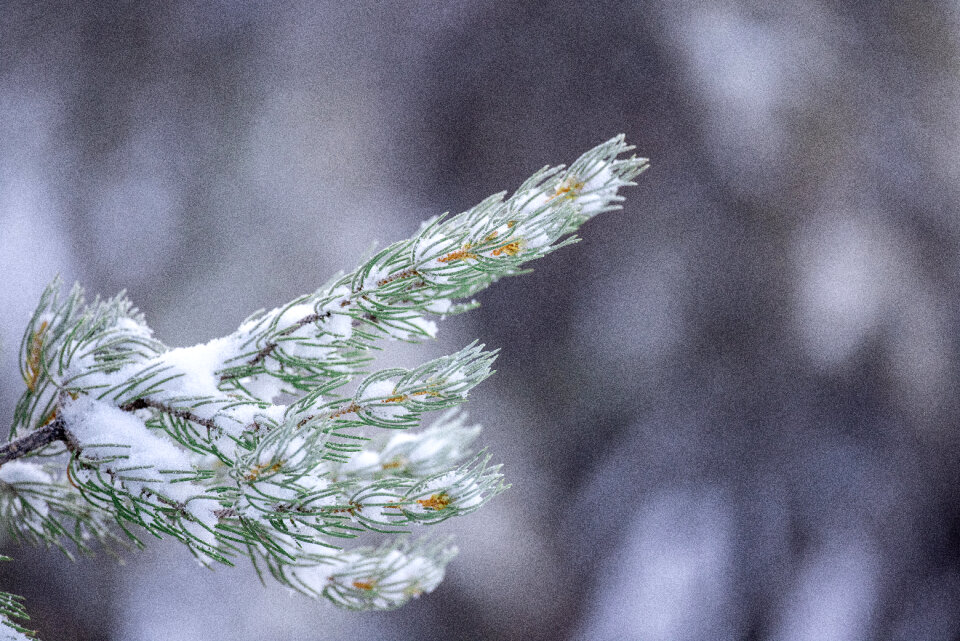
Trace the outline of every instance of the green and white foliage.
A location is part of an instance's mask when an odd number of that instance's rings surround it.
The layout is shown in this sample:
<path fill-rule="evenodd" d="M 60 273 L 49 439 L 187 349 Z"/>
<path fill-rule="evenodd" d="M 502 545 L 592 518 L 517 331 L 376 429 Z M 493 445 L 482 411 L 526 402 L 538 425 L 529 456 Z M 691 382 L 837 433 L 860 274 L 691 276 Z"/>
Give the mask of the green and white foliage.
<path fill-rule="evenodd" d="M 4 592 L 0 592 L 0 641 L 26 641 L 37 638 L 35 632 L 21 625 L 16 621 L 29 621 L 30 617 L 25 610 L 22 597 Z M 11 561 L 10 557 L 0 556 L 0 561 Z"/>
<path fill-rule="evenodd" d="M 17 538 L 85 551 L 92 541 L 114 542 L 119 530 L 138 543 L 143 533 L 177 538 L 205 563 L 247 558 L 284 584 L 351 609 L 390 609 L 436 587 L 454 550 L 446 540 L 411 538 L 412 531 L 473 512 L 504 488 L 498 466 L 472 448 L 479 430 L 457 409 L 490 373 L 495 353 L 475 344 L 412 369 L 369 370 L 372 351 L 383 338 L 415 342 L 436 335 L 436 320 L 476 306 L 472 297 L 498 279 L 522 273 L 527 263 L 577 240 L 572 234 L 592 216 L 619 207 L 619 190 L 647 166 L 645 158 L 620 158 L 629 149 L 621 135 L 591 150 L 568 166 L 540 169 L 511 196 L 497 193 L 463 214 L 433 217 L 412 238 L 387 246 L 354 270 L 279 308 L 254 314 L 230 335 L 194 347 L 170 349 L 155 338 L 143 318 L 124 296 L 87 302 L 78 286 L 62 297 L 59 282 L 48 287 L 25 332 L 21 348 L 21 373 L 27 387 L 16 408 L 11 436 L 19 440 L 43 430 L 59 430 L 53 439 L 0 466 L 0 508 L 6 528 Z M 374 545 L 348 546 L 360 536 Z"/>

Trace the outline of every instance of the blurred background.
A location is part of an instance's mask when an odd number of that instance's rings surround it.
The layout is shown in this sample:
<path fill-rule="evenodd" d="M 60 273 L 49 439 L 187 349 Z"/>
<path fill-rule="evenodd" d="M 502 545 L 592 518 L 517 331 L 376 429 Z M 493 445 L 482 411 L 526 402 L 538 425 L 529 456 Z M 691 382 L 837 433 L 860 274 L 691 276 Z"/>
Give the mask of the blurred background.
<path fill-rule="evenodd" d="M 960 639 L 960 76 L 960 4 L 922 0 L 770 3 L 757 0 L 591 2 L 173 2 L 3 2 L 0 11 L 0 373 L 0 417 L 9 417 L 22 387 L 15 360 L 22 330 L 42 289 L 58 273 L 103 296 L 125 288 L 164 342 L 179 347 L 227 334 L 253 309 L 275 307 L 356 265 L 364 250 L 409 236 L 431 214 L 462 211 L 495 191 L 514 188 L 537 167 L 564 162 L 621 131 L 652 163 L 619 212 L 602 215 L 582 229 L 583 242 L 539 262 L 531 275 L 502 282 L 482 295 L 480 310 L 443 322 L 439 341 L 397 353 L 416 363 L 478 340 L 503 350 L 496 375 L 474 393 L 468 407 L 513 487 L 478 513 L 437 528 L 456 535 L 462 551 L 439 590 L 393 613 L 356 615 L 259 582 L 249 565 L 203 571 L 181 545 L 151 541 L 146 551 L 69 563 L 55 551 L 2 547 L 16 559 L 0 568 L 0 588 L 23 594 L 44 640 L 313 640 L 944 641 Z"/>

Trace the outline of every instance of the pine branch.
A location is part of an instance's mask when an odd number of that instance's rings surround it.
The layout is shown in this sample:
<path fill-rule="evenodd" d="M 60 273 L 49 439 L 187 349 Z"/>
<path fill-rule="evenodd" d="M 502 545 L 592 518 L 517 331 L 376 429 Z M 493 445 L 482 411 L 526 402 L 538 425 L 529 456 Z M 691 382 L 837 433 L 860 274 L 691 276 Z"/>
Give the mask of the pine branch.
<path fill-rule="evenodd" d="M 480 427 L 468 425 L 458 408 L 490 373 L 497 352 L 476 343 L 411 369 L 367 370 L 379 340 L 419 341 L 436 335 L 437 320 L 475 307 L 472 297 L 501 278 L 525 273 L 527 264 L 577 240 L 573 233 L 592 216 L 619 207 L 619 190 L 646 168 L 646 159 L 619 157 L 631 149 L 619 136 L 586 152 L 569 167 L 544 167 L 511 194 L 498 193 L 459 215 L 434 217 L 410 238 L 388 245 L 352 271 L 279 308 L 254 314 L 230 335 L 190 347 L 172 349 L 153 338 L 151 329 L 125 296 L 87 302 L 79 285 L 62 298 L 58 280 L 45 291 L 21 341 L 20 368 L 26 388 L 16 407 L 9 442 L 0 447 L 0 521 L 18 538 L 62 547 L 64 539 L 86 552 L 88 539 L 112 541 L 117 528 L 138 544 L 134 531 L 178 538 L 204 563 L 229 563 L 244 555 L 286 585 L 351 609 L 391 609 L 437 586 L 455 549 L 445 540 L 410 540 L 408 532 L 476 511 L 505 488 L 499 466 L 472 448 Z M 381 546 L 344 548 L 343 544 L 367 532 L 381 535 Z M 435 411 L 441 414 L 425 429 L 418 429 Z"/>

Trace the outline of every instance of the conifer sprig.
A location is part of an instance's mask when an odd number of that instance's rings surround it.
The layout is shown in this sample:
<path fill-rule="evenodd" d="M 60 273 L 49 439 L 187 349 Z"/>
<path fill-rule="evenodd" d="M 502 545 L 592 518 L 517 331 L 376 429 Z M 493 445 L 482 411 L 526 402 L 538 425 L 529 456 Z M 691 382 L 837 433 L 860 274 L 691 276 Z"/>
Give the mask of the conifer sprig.
<path fill-rule="evenodd" d="M 9 531 L 23 540 L 88 550 L 90 541 L 117 542 L 115 525 L 136 544 L 143 533 L 178 538 L 202 561 L 229 563 L 244 555 L 284 584 L 351 609 L 390 609 L 436 587 L 454 550 L 447 540 L 411 540 L 409 531 L 475 511 L 504 488 L 498 465 L 471 448 L 480 428 L 468 425 L 458 407 L 489 374 L 496 353 L 476 344 L 409 370 L 392 368 L 369 372 L 371 353 L 383 339 L 416 341 L 435 336 L 437 319 L 475 307 L 474 296 L 500 278 L 525 272 L 527 264 L 577 240 L 573 233 L 589 218 L 619 206 L 619 191 L 647 166 L 645 158 L 620 158 L 631 149 L 621 135 L 587 152 L 570 166 L 540 169 L 509 197 L 500 192 L 460 215 L 434 217 L 412 237 L 385 247 L 354 270 L 275 310 L 253 314 L 231 335 L 188 348 L 169 348 L 154 338 L 142 316 L 123 295 L 88 303 L 78 285 L 61 297 L 59 281 L 46 289 L 25 331 L 19 355 L 25 389 L 14 414 L 10 443 L 0 450 L 0 512 Z M 382 546 L 342 547 L 365 531 L 381 535 Z M 424 420 L 436 415 L 429 429 L 417 430 Z M 5 612 L 16 616 L 16 598 Z"/>

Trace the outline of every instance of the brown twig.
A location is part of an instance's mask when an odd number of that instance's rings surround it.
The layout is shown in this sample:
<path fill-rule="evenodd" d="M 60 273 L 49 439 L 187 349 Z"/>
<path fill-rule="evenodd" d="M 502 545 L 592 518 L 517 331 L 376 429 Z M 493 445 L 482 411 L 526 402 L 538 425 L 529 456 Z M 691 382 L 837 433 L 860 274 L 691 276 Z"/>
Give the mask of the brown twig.
<path fill-rule="evenodd" d="M 217 426 L 213 420 L 200 417 L 188 411 L 168 406 L 160 402 L 145 398 L 139 398 L 119 407 L 119 409 L 129 412 L 141 409 L 151 408 L 181 419 L 190 421 L 196 423 L 205 427 L 209 430 L 216 430 Z"/>
<path fill-rule="evenodd" d="M 0 465 L 19 458 L 44 447 L 55 441 L 63 441 L 71 451 L 77 451 L 79 446 L 71 434 L 67 431 L 65 423 L 59 416 L 51 422 L 21 437 L 0 446 Z"/>
<path fill-rule="evenodd" d="M 328 311 L 323 314 L 315 313 L 306 316 L 300 319 L 290 326 L 277 334 L 277 336 L 282 337 L 287 336 L 304 326 L 330 316 L 331 312 Z M 269 341 L 244 365 L 248 367 L 255 366 L 269 356 L 280 344 L 276 341 Z M 237 374 L 227 373 L 220 376 L 221 383 L 237 377 Z"/>

